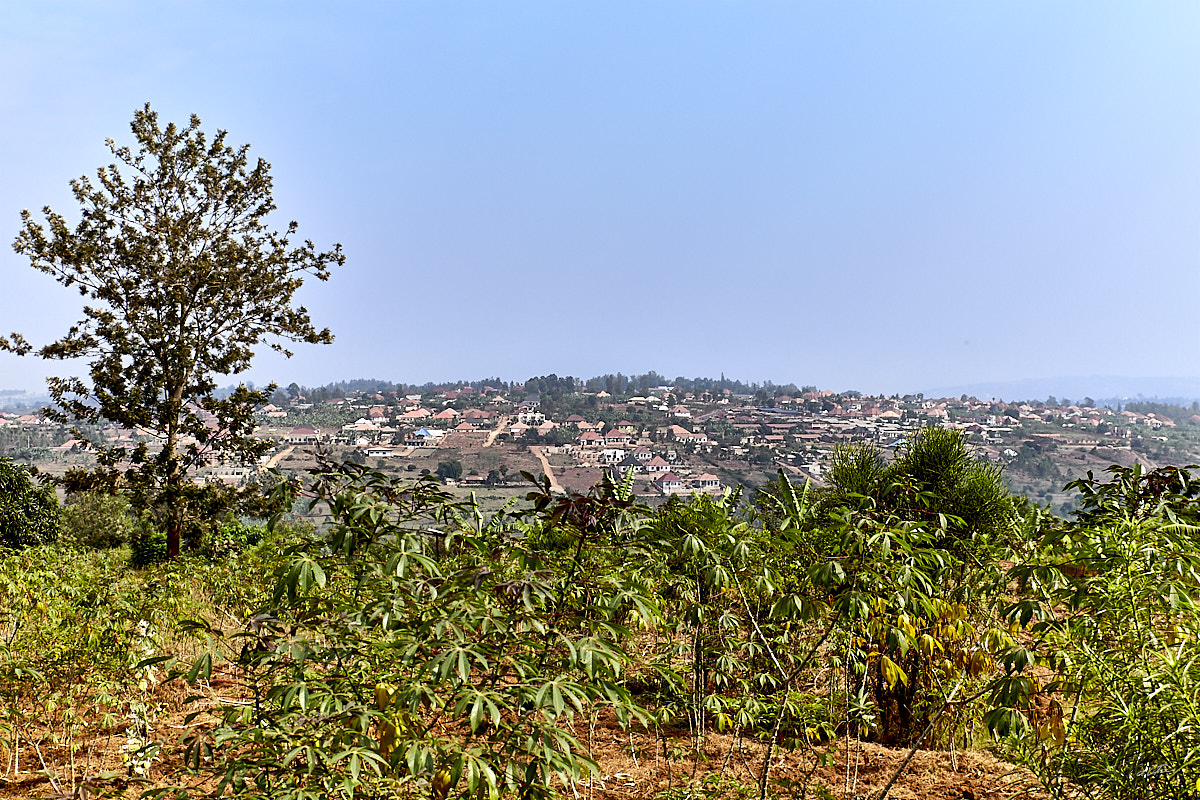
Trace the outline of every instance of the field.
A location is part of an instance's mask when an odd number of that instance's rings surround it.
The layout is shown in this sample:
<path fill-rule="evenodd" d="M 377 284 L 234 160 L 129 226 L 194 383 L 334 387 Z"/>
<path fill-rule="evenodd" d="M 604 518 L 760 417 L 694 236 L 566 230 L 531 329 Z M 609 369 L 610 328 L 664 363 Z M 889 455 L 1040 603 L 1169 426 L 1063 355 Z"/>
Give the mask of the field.
<path fill-rule="evenodd" d="M 1115 466 L 1076 485 L 1082 508 L 1067 518 L 1012 497 L 996 464 L 975 458 L 961 433 L 928 427 L 890 459 L 867 445 L 839 450 L 823 488 L 789 480 L 786 469 L 759 493 L 696 494 L 640 501 L 634 474 L 615 480 L 563 453 L 528 447 L 419 448 L 381 460 L 284 447 L 274 457 L 287 472 L 303 475 L 292 509 L 266 525 L 228 516 L 198 522 L 184 557 L 166 559 L 162 531 L 118 496 L 79 492 L 60 510 L 55 496 L 9 462 L 0 462 L 8 490 L 25 505 L 0 560 L 0 796 L 82 796 L 165 791 L 250 797 L 625 797 L 675 800 L 765 798 L 1078 798 L 1175 798 L 1200 781 L 1200 550 L 1200 487 L 1186 469 Z M 548 464 L 554 481 L 541 487 L 517 477 Z"/>

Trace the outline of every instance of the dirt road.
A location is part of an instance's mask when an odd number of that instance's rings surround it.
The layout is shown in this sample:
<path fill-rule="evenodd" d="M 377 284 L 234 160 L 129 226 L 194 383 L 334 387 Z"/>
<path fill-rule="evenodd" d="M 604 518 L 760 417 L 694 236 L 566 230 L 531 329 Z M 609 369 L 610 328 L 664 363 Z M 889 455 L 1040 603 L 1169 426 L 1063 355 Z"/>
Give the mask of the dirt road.
<path fill-rule="evenodd" d="M 530 452 L 535 455 L 541 464 L 544 473 L 550 480 L 550 487 L 552 492 L 564 492 L 562 486 L 558 484 L 551 467 L 543 451 L 543 447 L 531 447 Z"/>
<path fill-rule="evenodd" d="M 274 467 L 296 449 L 296 446 L 292 445 L 287 447 L 270 458 L 265 464 L 265 468 L 269 469 Z"/>
<path fill-rule="evenodd" d="M 496 428 L 488 433 L 489 434 L 482 447 L 490 447 L 498 435 L 503 432 L 507 424 L 508 418 L 507 416 L 502 416 L 499 421 Z"/>

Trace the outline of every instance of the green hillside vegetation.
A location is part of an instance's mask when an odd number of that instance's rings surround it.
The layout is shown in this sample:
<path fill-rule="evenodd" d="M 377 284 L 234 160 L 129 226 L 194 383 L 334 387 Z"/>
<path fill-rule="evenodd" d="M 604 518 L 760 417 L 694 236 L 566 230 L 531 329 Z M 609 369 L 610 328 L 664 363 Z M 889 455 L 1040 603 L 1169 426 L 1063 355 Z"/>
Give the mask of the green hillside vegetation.
<path fill-rule="evenodd" d="M 985 746 L 1030 769 L 1050 797 L 1184 798 L 1200 781 L 1200 619 L 1195 606 L 1200 575 L 1200 489 L 1186 469 L 1120 469 L 1076 482 L 1082 511 L 1064 520 L 1008 496 L 994 467 L 971 460 L 959 436 L 931 428 L 889 465 L 864 446 L 840 450 L 829 488 L 794 485 L 784 474 L 754 497 L 676 497 L 654 510 L 636 503 L 628 483 L 604 482 L 586 494 L 556 495 L 534 481 L 524 499 L 491 516 L 454 498 L 434 479 L 401 480 L 357 464 L 322 461 L 307 481 L 281 483 L 276 494 L 329 511 L 317 529 L 278 518 L 253 526 L 229 519 L 185 558 L 132 567 L 147 521 L 131 518 L 124 503 L 73 497 L 61 538 L 50 543 L 42 526 L 8 539 L 0 567 L 0 764 L 8 781 L 44 775 L 43 794 L 134 793 L 252 797 L 545 797 L 572 794 L 604 772 L 586 733 L 602 723 L 654 744 L 641 757 L 674 763 L 672 796 L 846 796 L 828 770 L 848 776 L 860 741 L 952 751 Z M 743 743 L 741 763 L 714 776 L 705 743 L 718 735 Z M 802 775 L 772 771 L 781 751 L 810 765 Z"/>

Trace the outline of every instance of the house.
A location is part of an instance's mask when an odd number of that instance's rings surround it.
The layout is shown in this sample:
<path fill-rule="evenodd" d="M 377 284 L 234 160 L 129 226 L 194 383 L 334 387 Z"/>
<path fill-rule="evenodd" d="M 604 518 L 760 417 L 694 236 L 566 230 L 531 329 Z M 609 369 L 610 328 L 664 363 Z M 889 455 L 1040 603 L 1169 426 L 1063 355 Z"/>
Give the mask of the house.
<path fill-rule="evenodd" d="M 668 430 L 668 434 L 673 440 L 687 444 L 698 444 L 707 443 L 708 439 L 707 435 L 701 432 L 692 432 L 678 425 L 671 425 Z"/>
<path fill-rule="evenodd" d="M 622 448 L 613 448 L 607 447 L 600 451 L 598 459 L 601 463 L 615 464 L 624 460 L 626 456 L 626 450 Z"/>
<path fill-rule="evenodd" d="M 243 486 L 253 477 L 254 469 L 248 466 L 236 464 L 228 464 L 215 467 L 212 472 L 205 476 L 207 482 L 218 482 L 233 486 Z"/>
<path fill-rule="evenodd" d="M 585 423 L 585 418 L 577 414 L 573 414 L 567 417 L 564 424 L 572 425 L 578 428 L 580 423 Z"/>
<path fill-rule="evenodd" d="M 366 456 L 372 458 L 390 458 L 396 454 L 392 447 L 382 446 L 373 446 L 366 449 Z"/>
<path fill-rule="evenodd" d="M 576 441 L 579 446 L 585 448 L 598 447 L 604 444 L 604 438 L 599 434 L 593 431 L 586 431 L 578 436 Z"/>
<path fill-rule="evenodd" d="M 693 487 L 701 491 L 706 492 L 720 491 L 722 487 L 721 483 L 718 477 L 709 473 L 705 473 L 693 480 Z"/>
<path fill-rule="evenodd" d="M 659 473 L 665 473 L 670 471 L 670 463 L 659 456 L 655 456 L 650 460 L 645 462 L 645 471 L 652 474 Z"/>
<path fill-rule="evenodd" d="M 285 438 L 288 444 L 296 445 L 309 444 L 314 444 L 319 441 L 320 431 L 314 428 L 305 426 L 299 426 L 292 429 Z"/>
<path fill-rule="evenodd" d="M 620 467 L 622 474 L 630 469 L 634 470 L 635 474 L 639 474 L 645 472 L 645 463 L 639 460 L 632 454 L 628 454 L 625 458 L 618 462 L 616 466 Z"/>
<path fill-rule="evenodd" d="M 684 485 L 683 480 L 672 472 L 667 472 L 653 481 L 653 486 L 664 495 L 681 494 L 684 490 Z"/>
<path fill-rule="evenodd" d="M 372 432 L 377 432 L 381 430 L 381 426 L 375 422 L 369 421 L 364 418 L 360 418 L 354 422 L 343 425 L 341 429 L 343 433 Z"/>
<path fill-rule="evenodd" d="M 486 411 L 475 409 L 470 409 L 463 413 L 462 419 L 477 427 L 484 427 L 490 424 L 497 414 L 492 411 Z"/>
<path fill-rule="evenodd" d="M 648 447 L 640 446 L 633 450 L 631 456 L 641 463 L 644 464 L 653 459 L 653 453 Z"/>
<path fill-rule="evenodd" d="M 404 444 L 410 447 L 437 447 L 441 439 L 445 435 L 444 431 L 424 428 L 421 428 L 411 433 L 405 437 Z"/>
<path fill-rule="evenodd" d="M 604 434 L 604 442 L 606 446 L 625 446 L 630 444 L 630 437 L 628 433 L 615 428 Z"/>

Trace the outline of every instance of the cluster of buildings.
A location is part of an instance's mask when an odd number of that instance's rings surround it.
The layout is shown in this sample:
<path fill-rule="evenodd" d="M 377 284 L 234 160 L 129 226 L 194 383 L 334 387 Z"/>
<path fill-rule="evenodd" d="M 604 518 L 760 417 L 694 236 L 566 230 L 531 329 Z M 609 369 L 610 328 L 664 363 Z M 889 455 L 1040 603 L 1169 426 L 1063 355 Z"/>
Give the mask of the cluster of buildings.
<path fill-rule="evenodd" d="M 785 466 L 819 479 L 836 445 L 864 441 L 886 449 L 901 446 L 919 429 L 932 425 L 963 430 L 981 454 L 996 460 L 1013 460 L 1030 440 L 1128 448 L 1137 440 L 1160 439 L 1179 424 L 1200 423 L 1200 413 L 1181 421 L 1156 413 L 1055 403 L 1004 403 L 967 397 L 927 399 L 920 395 L 886 397 L 815 390 L 769 396 L 738 395 L 728 390 L 693 392 L 666 386 L 619 398 L 602 391 L 542 399 L 519 388 L 463 387 L 423 394 L 367 393 L 310 404 L 303 396 L 259 409 L 260 431 L 287 446 L 331 446 L 349 448 L 371 459 L 393 459 L 434 448 L 469 450 L 481 447 L 535 445 L 561 465 L 624 472 L 630 470 L 657 493 L 720 492 L 724 487 L 716 472 L 738 463 Z M 51 424 L 38 414 L 0 414 L 0 430 L 43 429 Z M 214 464 L 209 471 L 220 480 L 246 480 L 248 468 Z M 138 432 L 113 430 L 109 441 L 138 440 Z"/>

